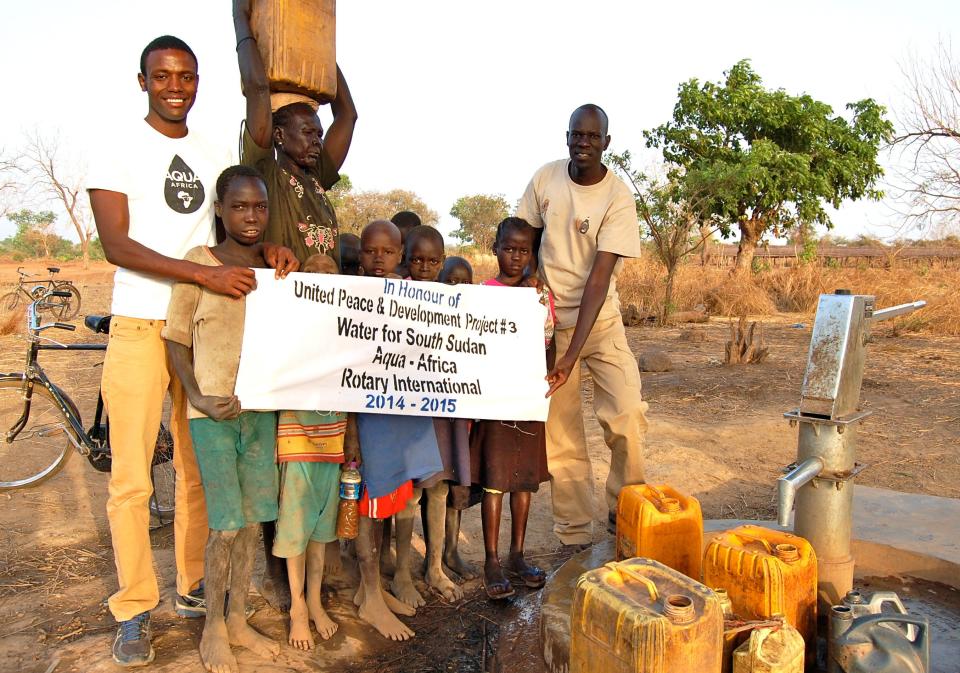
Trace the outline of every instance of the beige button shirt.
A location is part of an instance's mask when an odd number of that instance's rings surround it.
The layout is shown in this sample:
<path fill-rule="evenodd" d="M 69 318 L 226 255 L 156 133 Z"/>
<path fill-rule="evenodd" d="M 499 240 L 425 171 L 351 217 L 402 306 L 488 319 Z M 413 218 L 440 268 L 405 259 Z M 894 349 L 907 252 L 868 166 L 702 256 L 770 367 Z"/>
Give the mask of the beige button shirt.
<path fill-rule="evenodd" d="M 623 257 L 638 257 L 641 252 L 639 226 L 633 194 L 624 182 L 610 170 L 599 184 L 588 186 L 577 185 L 568 175 L 569 158 L 546 164 L 535 173 L 518 205 L 517 215 L 535 227 L 544 229 L 540 249 L 540 274 L 554 295 L 559 329 L 575 326 L 585 285 L 598 251 L 610 252 Z M 606 299 L 598 316 L 599 320 L 618 316 L 620 307 L 616 280 L 623 263 L 620 259 L 615 267 Z"/>

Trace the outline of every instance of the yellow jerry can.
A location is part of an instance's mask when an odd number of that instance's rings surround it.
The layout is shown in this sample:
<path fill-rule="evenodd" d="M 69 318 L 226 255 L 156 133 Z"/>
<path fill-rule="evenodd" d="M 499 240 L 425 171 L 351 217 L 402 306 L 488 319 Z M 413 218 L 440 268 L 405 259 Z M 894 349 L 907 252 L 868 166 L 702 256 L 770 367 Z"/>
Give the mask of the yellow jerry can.
<path fill-rule="evenodd" d="M 809 654 L 816 645 L 817 598 L 817 562 L 813 548 L 805 539 L 785 532 L 749 525 L 744 525 L 715 535 L 708 544 L 703 560 L 703 582 L 709 586 L 722 586 L 727 590 L 735 615 L 744 620 L 772 619 L 775 615 L 784 615 L 786 621 L 799 631 L 807 645 Z"/>
<path fill-rule="evenodd" d="M 703 538 L 703 523 L 700 503 L 696 498 L 686 495 L 667 485 L 640 484 L 624 486 L 619 494 L 616 521 L 616 560 L 638 557 L 654 559 L 694 579 L 700 579 Z"/>
<path fill-rule="evenodd" d="M 798 631 L 781 618 L 782 626 L 756 628 L 750 634 L 749 639 L 741 644 L 733 653 L 733 673 L 804 673 L 804 653 L 805 645 L 804 640 Z"/>
<path fill-rule="evenodd" d="M 642 558 L 610 563 L 581 575 L 577 583 L 571 612 L 570 673 L 720 673 L 723 642 L 723 614 L 720 601 L 714 592 L 698 582 L 654 560 Z"/>

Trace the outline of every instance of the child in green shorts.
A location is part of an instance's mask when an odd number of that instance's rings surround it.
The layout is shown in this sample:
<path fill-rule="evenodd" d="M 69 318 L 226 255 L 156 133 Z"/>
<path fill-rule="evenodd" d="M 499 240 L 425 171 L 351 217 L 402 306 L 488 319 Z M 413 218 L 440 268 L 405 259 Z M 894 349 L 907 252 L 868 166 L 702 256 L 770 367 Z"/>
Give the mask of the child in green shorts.
<path fill-rule="evenodd" d="M 321 587 L 327 543 L 337 540 L 336 524 L 339 501 L 340 466 L 346 457 L 356 458 L 358 452 L 355 431 L 348 432 L 348 414 L 334 411 L 280 411 L 277 434 L 277 460 L 280 466 L 280 494 L 279 515 L 272 552 L 277 557 L 285 558 L 291 596 L 289 644 L 300 650 L 311 650 L 315 644 L 309 627 L 312 620 L 321 638 L 326 640 L 334 634 L 338 627 L 328 616 L 321 603 Z M 316 273 L 337 273 L 336 264 L 330 256 L 318 254 L 306 259 L 301 271 Z"/>
<path fill-rule="evenodd" d="M 247 622 L 246 603 L 260 523 L 277 519 L 278 476 L 275 463 L 276 413 L 243 411 L 234 390 L 240 356 L 246 301 L 219 294 L 192 283 L 179 282 L 174 286 L 162 335 L 167 341 L 171 360 L 189 401 L 188 418 L 206 501 L 210 533 L 205 552 L 206 619 L 200 643 L 200 655 L 206 670 L 219 671 L 238 669 L 230 644 L 242 645 L 261 656 L 272 659 L 279 655 L 280 644 L 256 632 Z M 213 248 L 202 246 L 191 249 L 184 259 L 204 266 L 266 267 L 259 244 L 268 219 L 267 191 L 262 178 L 253 168 L 235 165 L 225 170 L 217 180 L 215 210 L 223 224 L 227 238 Z M 223 615 L 228 581 L 232 593 L 229 614 Z"/>

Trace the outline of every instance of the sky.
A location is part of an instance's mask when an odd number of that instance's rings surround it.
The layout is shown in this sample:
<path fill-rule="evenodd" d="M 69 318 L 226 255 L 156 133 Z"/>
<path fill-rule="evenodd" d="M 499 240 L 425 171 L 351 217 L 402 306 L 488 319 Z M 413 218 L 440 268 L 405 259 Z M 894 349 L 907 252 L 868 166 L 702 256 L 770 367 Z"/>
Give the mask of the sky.
<path fill-rule="evenodd" d="M 611 150 L 631 149 L 643 165 L 658 158 L 644 147 L 642 132 L 669 120 L 679 84 L 693 77 L 716 81 L 738 60 L 748 57 L 767 87 L 813 95 L 841 112 L 846 103 L 872 96 L 893 112 L 905 105 L 901 67 L 912 55 L 929 56 L 960 22 L 960 4 L 954 0 L 771 2 L 767 1 L 667 2 L 534 0 L 436 1 L 341 0 L 337 8 L 337 57 L 360 113 L 353 144 L 343 170 L 358 190 L 412 189 L 441 217 L 439 226 L 446 234 L 458 225 L 448 212 L 458 197 L 478 193 L 501 194 L 515 204 L 536 168 L 566 155 L 564 134 L 571 110 L 586 101 L 602 105 L 610 115 Z M 0 30 L 0 91 L 0 148 L 15 149 L 30 130 L 60 137 L 64 153 L 80 171 L 93 140 L 118 121 L 144 117 L 148 104 L 136 81 L 140 51 L 152 38 L 168 32 L 189 42 L 199 59 L 200 87 L 189 121 L 190 128 L 235 151 L 245 105 L 240 90 L 229 1 L 225 0 L 123 0 L 15 2 L 5 2 Z M 851 237 L 863 232 L 887 237 L 900 222 L 891 204 L 847 204 L 833 215 L 837 234 Z M 10 234 L 13 225 L 3 220 L 0 237 Z M 329 121 L 329 110 L 321 108 L 321 121 Z"/>

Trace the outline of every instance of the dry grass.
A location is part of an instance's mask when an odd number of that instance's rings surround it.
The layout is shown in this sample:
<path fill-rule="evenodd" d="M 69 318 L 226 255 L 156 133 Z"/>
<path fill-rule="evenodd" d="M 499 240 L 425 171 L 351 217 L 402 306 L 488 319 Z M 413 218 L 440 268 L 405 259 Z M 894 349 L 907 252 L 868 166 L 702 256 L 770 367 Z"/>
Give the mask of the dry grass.
<path fill-rule="evenodd" d="M 777 313 L 814 313 L 820 294 L 844 287 L 855 293 L 876 295 L 876 307 L 885 307 L 921 299 L 926 300 L 927 308 L 897 320 L 897 329 L 943 335 L 960 335 L 960 270 L 954 266 L 937 264 L 896 267 L 892 269 L 870 268 L 830 268 L 814 264 L 788 268 L 773 268 L 753 274 L 747 285 L 732 282 L 727 268 L 703 267 L 691 262 L 678 269 L 674 285 L 673 304 L 677 311 L 692 310 L 703 304 L 714 315 L 735 317 L 744 314 L 759 316 Z M 618 279 L 622 305 L 636 304 L 642 315 L 658 315 L 662 307 L 666 272 L 662 264 L 647 256 L 625 262 Z M 476 283 L 496 274 L 496 259 L 491 255 L 471 257 Z"/>
<path fill-rule="evenodd" d="M 479 284 L 497 275 L 498 269 L 497 260 L 496 256 L 489 254 L 477 254 L 475 255 L 469 255 L 466 257 L 470 262 L 473 268 L 473 277 L 474 283 Z"/>
<path fill-rule="evenodd" d="M 735 279 L 725 276 L 708 290 L 706 306 L 710 314 L 726 316 L 766 315 L 776 312 L 776 307 L 767 290 L 759 285 L 753 278 L 742 279 Z"/>
<path fill-rule="evenodd" d="M 25 305 L 22 304 L 11 310 L 0 310 L 0 336 L 12 334 L 20 332 L 23 328 L 25 317 Z"/>

